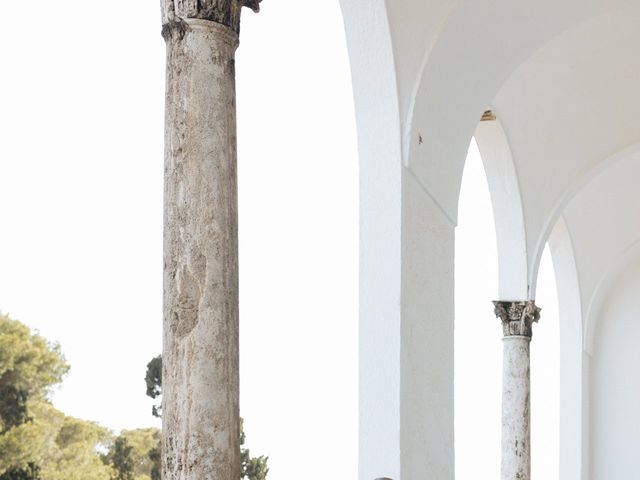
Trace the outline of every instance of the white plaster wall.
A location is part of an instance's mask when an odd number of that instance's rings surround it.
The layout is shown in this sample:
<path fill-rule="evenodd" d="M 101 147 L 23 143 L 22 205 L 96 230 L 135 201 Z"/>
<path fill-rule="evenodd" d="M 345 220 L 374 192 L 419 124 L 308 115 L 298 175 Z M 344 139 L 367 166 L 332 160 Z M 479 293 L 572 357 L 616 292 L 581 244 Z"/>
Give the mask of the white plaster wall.
<path fill-rule="evenodd" d="M 640 377 L 637 371 L 640 364 L 640 295 L 640 261 L 636 261 L 623 273 L 611 292 L 601 312 L 601 317 L 598 324 L 591 363 L 591 480 L 636 479 L 640 470 L 640 410 L 638 406 L 640 402 Z"/>
<path fill-rule="evenodd" d="M 454 226 L 410 173 L 405 169 L 403 176 L 403 222 L 401 371 L 401 478 L 407 480 L 445 480 L 454 478 L 454 285 Z"/>
<path fill-rule="evenodd" d="M 400 480 L 400 414 L 401 224 L 401 158 L 397 95 L 390 36 L 384 0 L 341 0 L 351 67 L 357 123 L 360 178 L 360 254 L 359 325 L 359 479 L 366 480 L 382 477 Z"/>

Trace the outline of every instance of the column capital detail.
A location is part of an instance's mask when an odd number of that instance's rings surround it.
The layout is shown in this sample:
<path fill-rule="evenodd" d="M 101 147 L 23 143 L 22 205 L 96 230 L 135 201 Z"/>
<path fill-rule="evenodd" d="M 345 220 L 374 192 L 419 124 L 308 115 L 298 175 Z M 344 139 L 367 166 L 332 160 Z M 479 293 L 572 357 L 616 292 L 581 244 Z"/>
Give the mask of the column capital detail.
<path fill-rule="evenodd" d="M 502 322 L 504 336 L 521 336 L 532 337 L 532 324 L 539 321 L 541 308 L 537 307 L 532 299 L 527 301 L 494 301 L 494 313 Z"/>
<path fill-rule="evenodd" d="M 240 15 L 242 7 L 246 7 L 251 8 L 254 12 L 259 12 L 259 4 L 262 0 L 161 0 L 163 34 L 166 38 L 166 32 L 171 30 L 175 25 L 180 29 L 184 28 L 183 21 L 186 19 L 198 19 L 211 21 L 228 27 L 239 33 L 240 25 Z"/>

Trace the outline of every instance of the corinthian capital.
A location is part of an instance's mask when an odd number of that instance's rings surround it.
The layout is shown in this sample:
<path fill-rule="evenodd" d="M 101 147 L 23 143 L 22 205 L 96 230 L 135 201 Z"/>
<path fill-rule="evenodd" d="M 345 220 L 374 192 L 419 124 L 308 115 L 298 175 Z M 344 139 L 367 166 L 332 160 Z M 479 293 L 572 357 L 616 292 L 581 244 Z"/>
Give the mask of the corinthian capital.
<path fill-rule="evenodd" d="M 239 33 L 241 8 L 245 6 L 257 12 L 259 9 L 259 4 L 262 0 L 161 0 L 163 28 L 181 23 L 183 20 L 192 18 L 212 21 L 226 26 Z"/>
<path fill-rule="evenodd" d="M 532 324 L 539 321 L 541 308 L 536 306 L 533 300 L 527 301 L 493 301 L 495 307 L 494 312 L 496 317 L 500 319 L 502 323 L 504 336 L 523 336 L 532 337 Z"/>

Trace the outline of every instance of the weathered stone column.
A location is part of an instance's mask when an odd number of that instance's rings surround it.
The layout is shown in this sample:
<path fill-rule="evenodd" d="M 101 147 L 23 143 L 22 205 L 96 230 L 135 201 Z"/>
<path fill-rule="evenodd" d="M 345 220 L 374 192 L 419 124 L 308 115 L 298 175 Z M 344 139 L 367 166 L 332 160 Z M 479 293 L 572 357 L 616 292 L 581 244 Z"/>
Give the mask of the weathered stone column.
<path fill-rule="evenodd" d="M 245 5 L 257 10 L 259 0 L 162 0 L 162 31 L 167 47 L 165 134 L 164 285 L 163 413 L 163 480 L 238 480 L 240 476 L 238 313 L 238 261 L 235 86 L 234 57 L 237 46 L 241 8 Z"/>
<path fill-rule="evenodd" d="M 501 480 L 531 480 L 530 411 L 530 343 L 532 336 L 532 324 L 538 321 L 540 309 L 536 307 L 534 301 L 494 301 L 495 314 L 502 322 L 504 336 L 503 341 L 502 448 L 501 471 Z"/>

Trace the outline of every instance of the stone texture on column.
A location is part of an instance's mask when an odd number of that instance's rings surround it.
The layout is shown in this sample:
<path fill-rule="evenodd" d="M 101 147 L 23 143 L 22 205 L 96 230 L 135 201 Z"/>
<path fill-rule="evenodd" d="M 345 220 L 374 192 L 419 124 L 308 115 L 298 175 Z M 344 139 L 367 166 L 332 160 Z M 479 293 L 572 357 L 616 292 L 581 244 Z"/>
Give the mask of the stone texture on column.
<path fill-rule="evenodd" d="M 169 28 L 187 19 L 199 19 L 211 21 L 230 28 L 238 34 L 240 27 L 240 16 L 242 7 L 245 6 L 250 8 L 257 12 L 259 9 L 259 4 L 262 0 L 161 0 L 163 33 Z"/>
<path fill-rule="evenodd" d="M 504 336 L 503 341 L 502 432 L 501 480 L 530 480 L 531 473 L 530 414 L 530 343 L 532 336 L 532 324 L 540 319 L 540 310 L 533 301 L 494 301 L 495 314 L 502 322 Z"/>
<path fill-rule="evenodd" d="M 257 6 L 257 2 L 185 0 L 163 1 L 163 35 L 167 44 L 165 144 L 163 413 L 163 480 L 236 480 L 240 478 L 238 308 L 238 258 L 235 89 L 234 56 L 237 47 L 240 9 L 244 4 Z"/>

